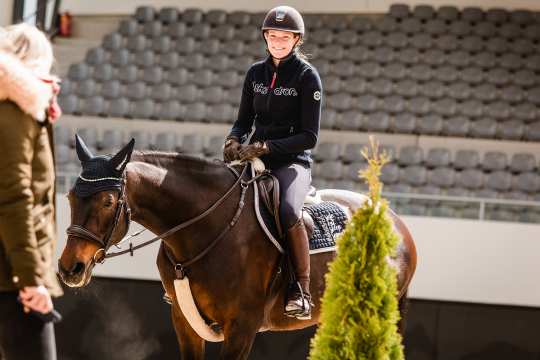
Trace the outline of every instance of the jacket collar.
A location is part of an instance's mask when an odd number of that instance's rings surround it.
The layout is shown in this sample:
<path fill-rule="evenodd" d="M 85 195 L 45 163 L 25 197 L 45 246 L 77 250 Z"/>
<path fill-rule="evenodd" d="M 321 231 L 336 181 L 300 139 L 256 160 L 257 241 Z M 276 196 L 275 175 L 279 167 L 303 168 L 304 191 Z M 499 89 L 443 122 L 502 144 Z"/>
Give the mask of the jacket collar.
<path fill-rule="evenodd" d="M 276 67 L 274 64 L 273 59 L 271 55 L 268 55 L 267 59 L 265 61 L 266 65 L 273 71 L 276 71 L 278 68 L 281 72 L 281 70 L 285 70 L 289 68 L 295 64 L 299 59 L 295 51 L 293 50 L 288 56 L 280 60 L 280 64 Z"/>
<path fill-rule="evenodd" d="M 53 95 L 53 90 L 51 85 L 44 82 L 29 68 L 25 65 L 16 57 L 9 53 L 0 51 L 0 101 L 9 100 L 17 104 L 21 110 L 39 121 L 44 121 L 46 116 L 46 110 L 49 106 L 49 102 Z"/>

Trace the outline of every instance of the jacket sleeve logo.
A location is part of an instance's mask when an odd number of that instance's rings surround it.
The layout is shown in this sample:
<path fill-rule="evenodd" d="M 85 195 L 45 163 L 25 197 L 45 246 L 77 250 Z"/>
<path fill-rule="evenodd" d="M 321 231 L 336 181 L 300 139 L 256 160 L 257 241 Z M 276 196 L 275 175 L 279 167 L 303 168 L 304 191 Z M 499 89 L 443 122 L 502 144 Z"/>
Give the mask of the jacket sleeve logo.
<path fill-rule="evenodd" d="M 321 98 L 321 92 L 319 91 L 315 91 L 313 94 L 313 96 L 314 100 L 319 101 Z"/>

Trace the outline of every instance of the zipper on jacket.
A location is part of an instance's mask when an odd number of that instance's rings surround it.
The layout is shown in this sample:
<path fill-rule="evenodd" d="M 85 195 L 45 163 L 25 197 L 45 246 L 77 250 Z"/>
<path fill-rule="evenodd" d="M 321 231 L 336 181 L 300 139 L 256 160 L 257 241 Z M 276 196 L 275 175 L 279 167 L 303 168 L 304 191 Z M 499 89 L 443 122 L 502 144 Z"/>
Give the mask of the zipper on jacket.
<path fill-rule="evenodd" d="M 272 95 L 273 91 L 272 91 L 275 85 L 277 77 L 277 69 L 276 69 L 273 74 L 270 86 L 269 88 L 269 92 L 267 100 L 267 112 L 270 112 L 270 102 Z"/>

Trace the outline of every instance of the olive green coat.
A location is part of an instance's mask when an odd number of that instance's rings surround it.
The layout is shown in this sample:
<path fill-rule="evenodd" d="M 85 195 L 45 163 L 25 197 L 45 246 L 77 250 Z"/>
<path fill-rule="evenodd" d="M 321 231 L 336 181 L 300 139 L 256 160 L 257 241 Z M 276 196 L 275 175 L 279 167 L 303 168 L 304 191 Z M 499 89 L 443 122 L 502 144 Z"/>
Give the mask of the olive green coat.
<path fill-rule="evenodd" d="M 43 82 L 26 79 L 19 73 L 25 69 L 10 64 L 0 53 L 0 130 L 0 291 L 12 291 L 27 286 L 45 285 L 53 296 L 60 296 L 62 292 L 54 268 L 54 247 L 56 236 L 54 208 L 54 185 L 55 181 L 53 156 L 48 127 L 45 121 L 38 121 L 29 109 L 40 100 L 32 101 L 34 95 Z M 23 79 L 24 88 L 17 86 L 22 82 L 12 81 L 16 75 Z M 23 102 L 18 100 L 21 91 L 28 93 Z"/>

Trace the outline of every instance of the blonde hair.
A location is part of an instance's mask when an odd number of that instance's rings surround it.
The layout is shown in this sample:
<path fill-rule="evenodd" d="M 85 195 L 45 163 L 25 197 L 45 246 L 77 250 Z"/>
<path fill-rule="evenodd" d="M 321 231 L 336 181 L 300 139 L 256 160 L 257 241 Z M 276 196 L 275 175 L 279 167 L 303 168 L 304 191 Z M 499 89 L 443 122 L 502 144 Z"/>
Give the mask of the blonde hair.
<path fill-rule="evenodd" d="M 53 54 L 52 46 L 45 34 L 34 26 L 24 23 L 9 26 L 0 31 L 0 51 L 10 53 L 18 58 L 28 67 L 35 71 L 38 75 L 45 76 L 50 74 L 54 59 Z"/>

